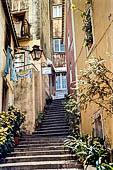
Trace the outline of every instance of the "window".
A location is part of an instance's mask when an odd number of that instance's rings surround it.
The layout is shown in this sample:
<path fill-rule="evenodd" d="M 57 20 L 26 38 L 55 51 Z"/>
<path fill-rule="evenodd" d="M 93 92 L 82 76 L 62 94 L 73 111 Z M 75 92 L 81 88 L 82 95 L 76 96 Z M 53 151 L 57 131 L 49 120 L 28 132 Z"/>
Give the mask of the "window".
<path fill-rule="evenodd" d="M 57 39 L 55 40 L 54 41 L 54 52 L 65 52 L 65 48 L 64 44 L 60 43 L 63 41 L 61 39 Z"/>
<path fill-rule="evenodd" d="M 103 139 L 103 130 L 102 117 L 102 113 L 100 109 L 99 111 L 94 114 L 93 117 L 93 121 L 94 133 L 94 137 L 100 137 L 98 138 Z"/>
<path fill-rule="evenodd" d="M 27 20 L 26 17 L 26 16 L 25 12 L 20 12 L 22 13 L 13 14 L 13 19 L 15 27 L 16 33 L 18 38 L 26 37 L 27 38 L 28 37 L 29 39 L 30 33 L 30 25 Z"/>
<path fill-rule="evenodd" d="M 57 73 L 56 76 L 56 90 L 68 89 L 67 88 L 67 84 L 66 73 Z"/>
<path fill-rule="evenodd" d="M 25 53 L 23 52 L 19 53 L 16 53 L 15 56 L 15 64 L 16 72 L 18 72 L 24 70 L 25 70 Z"/>
<path fill-rule="evenodd" d="M 58 6 L 53 6 L 53 18 L 60 17 L 62 17 L 62 6 L 60 5 Z"/>

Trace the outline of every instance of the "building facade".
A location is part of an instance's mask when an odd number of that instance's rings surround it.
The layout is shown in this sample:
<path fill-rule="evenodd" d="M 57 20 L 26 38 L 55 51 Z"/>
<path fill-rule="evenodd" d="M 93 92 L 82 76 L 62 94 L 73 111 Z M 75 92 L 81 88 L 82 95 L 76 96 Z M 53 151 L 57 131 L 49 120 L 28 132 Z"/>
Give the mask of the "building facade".
<path fill-rule="evenodd" d="M 113 21 L 112 23 L 113 16 L 111 10 L 112 12 L 113 2 L 110 0 L 109 1 L 103 0 L 104 1 L 99 0 L 91 1 L 86 4 L 85 0 L 81 1 L 77 0 L 69 0 L 71 1 L 66 0 L 67 8 L 69 8 L 70 13 L 72 13 L 72 19 L 73 20 L 68 20 L 68 28 L 70 24 L 71 26 L 71 21 L 72 21 L 73 29 L 72 27 L 73 33 L 74 45 L 75 51 L 74 49 L 75 70 L 75 74 L 76 72 L 78 77 L 79 75 L 81 70 L 85 68 L 85 64 L 88 58 L 92 57 L 92 56 L 96 57 L 100 57 L 99 56 L 105 60 L 105 64 L 111 72 L 113 72 L 112 55 L 108 55 L 108 53 L 113 53 L 113 38 L 112 40 L 113 34 L 112 30 L 113 26 Z M 81 126 L 82 132 L 91 135 L 93 130 L 96 136 L 105 139 L 107 144 L 109 144 L 109 146 L 113 148 L 113 132 L 112 128 L 113 120 L 112 115 L 108 116 L 106 112 L 100 108 L 95 104 L 92 103 L 88 105 L 87 109 L 81 111 Z M 80 15 L 84 12 L 82 11 L 87 11 L 86 14 L 86 19 L 90 18 L 89 22 L 90 28 L 89 32 L 91 36 L 87 36 L 89 35 L 83 31 L 83 19 Z M 67 47 L 70 41 L 71 41 L 68 35 L 67 29 L 66 31 L 66 35 L 65 39 L 67 39 Z M 69 14 L 68 13 L 68 9 L 66 9 L 66 17 L 68 18 Z M 70 64 L 69 62 L 71 61 L 67 61 L 68 63 L 68 69 Z M 69 68 L 68 70 L 68 76 L 70 73 Z M 71 6 L 68 5 L 68 3 L 71 3 Z M 69 30 L 70 34 L 72 33 Z"/>
<path fill-rule="evenodd" d="M 19 43 L 19 49 L 15 48 L 15 64 L 18 80 L 18 81 L 15 86 L 15 93 L 14 97 L 15 105 L 19 107 L 25 115 L 25 121 L 23 129 L 28 133 L 32 133 L 34 131 L 35 127 L 35 121 L 40 111 L 41 112 L 42 112 L 45 104 L 45 99 L 50 96 L 49 91 L 49 76 L 47 75 L 43 75 L 42 72 L 42 63 L 46 64 L 47 60 L 43 54 L 42 54 L 40 59 L 34 61 L 32 57 L 31 52 L 33 50 L 32 46 L 40 46 L 40 0 L 15 0 L 11 0 L 10 2 L 11 12 L 15 28 L 15 29 Z"/>
<path fill-rule="evenodd" d="M 55 1 L 49 0 L 51 1 L 46 1 L 46 2 L 46 4 L 44 0 L 41 1 L 41 31 L 41 47 L 43 44 L 43 49 L 45 52 L 45 56 L 51 60 L 54 69 L 52 75 L 50 76 L 51 86 L 51 95 L 55 98 L 59 98 L 64 97 L 65 94 L 67 94 L 67 84 L 66 73 L 67 71 L 66 66 L 65 47 L 62 40 L 63 40 L 63 36 L 62 31 L 63 31 L 62 26 L 62 14 L 63 10 L 62 5 L 62 0 L 57 1 L 53 0 Z"/>
<path fill-rule="evenodd" d="M 14 54 L 14 48 L 17 48 L 18 46 L 18 42 L 15 30 L 14 29 L 14 25 L 12 21 L 11 14 L 9 8 L 9 3 L 6 1 L 1 0 L 0 3 L 0 18 L 1 16 L 0 23 L 0 42 L 1 46 L 0 51 L 0 112 L 3 111 L 7 111 L 8 107 L 8 105 L 14 104 L 14 84 L 12 80 L 11 82 L 11 75 L 9 70 L 9 74 L 6 75 L 8 76 L 4 76 L 4 71 L 6 66 L 7 58 L 7 50 L 9 45 L 12 49 L 12 54 Z M 13 60 L 12 58 L 10 62 L 13 62 Z"/>
<path fill-rule="evenodd" d="M 73 21 L 72 18 L 73 17 L 72 10 L 70 10 L 71 8 L 71 4 L 70 0 L 66 0 L 68 1 L 65 1 L 65 12 L 66 14 L 64 22 L 66 22 L 65 25 L 65 39 L 66 49 L 66 53 L 67 69 L 67 82 L 68 90 L 69 94 L 71 92 L 72 82 L 74 82 L 76 80 L 75 69 L 75 62 L 74 47 L 74 36 L 72 21 Z"/>

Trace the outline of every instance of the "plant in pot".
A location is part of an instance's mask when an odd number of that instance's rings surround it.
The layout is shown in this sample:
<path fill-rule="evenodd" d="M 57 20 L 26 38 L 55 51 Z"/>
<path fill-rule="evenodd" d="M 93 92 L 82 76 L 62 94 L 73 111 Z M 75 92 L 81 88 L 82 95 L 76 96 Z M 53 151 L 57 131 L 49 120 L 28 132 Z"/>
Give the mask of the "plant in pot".
<path fill-rule="evenodd" d="M 46 98 L 46 104 L 48 105 L 52 103 L 52 97 L 48 97 L 50 98 Z"/>
<path fill-rule="evenodd" d="M 44 117 L 44 113 L 42 112 L 40 112 L 37 119 L 36 120 L 36 127 L 39 128 L 41 127 L 42 121 Z"/>
<path fill-rule="evenodd" d="M 46 114 L 48 110 L 49 105 L 48 107 L 47 103 L 44 107 L 44 113 Z"/>
<path fill-rule="evenodd" d="M 20 131 L 18 130 L 17 129 L 14 135 L 15 146 L 16 145 L 20 144 L 19 143 Z"/>

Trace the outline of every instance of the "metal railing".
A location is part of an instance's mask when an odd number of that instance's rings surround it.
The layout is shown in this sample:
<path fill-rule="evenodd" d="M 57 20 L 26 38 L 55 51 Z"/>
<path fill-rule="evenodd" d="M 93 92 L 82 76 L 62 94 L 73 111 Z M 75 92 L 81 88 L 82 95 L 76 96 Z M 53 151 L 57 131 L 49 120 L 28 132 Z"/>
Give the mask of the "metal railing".
<path fill-rule="evenodd" d="M 22 36 L 26 37 L 26 36 L 30 37 L 30 25 L 28 21 L 26 20 L 25 19 L 23 26 L 22 25 L 23 29 L 22 27 L 23 33 L 22 31 Z"/>

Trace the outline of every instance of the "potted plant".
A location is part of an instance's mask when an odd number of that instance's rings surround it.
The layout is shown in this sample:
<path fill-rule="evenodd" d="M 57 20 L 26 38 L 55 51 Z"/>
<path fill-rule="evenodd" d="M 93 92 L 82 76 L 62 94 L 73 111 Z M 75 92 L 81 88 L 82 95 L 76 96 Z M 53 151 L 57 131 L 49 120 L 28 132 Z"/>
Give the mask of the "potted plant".
<path fill-rule="evenodd" d="M 20 131 L 18 129 L 14 135 L 15 146 L 16 145 L 20 144 L 19 143 Z"/>
<path fill-rule="evenodd" d="M 36 127 L 39 128 L 41 127 L 42 121 L 44 117 L 44 113 L 42 112 L 40 112 L 37 119 L 36 120 Z"/>
<path fill-rule="evenodd" d="M 47 103 L 44 107 L 44 113 L 46 114 L 48 110 L 48 106 Z"/>

